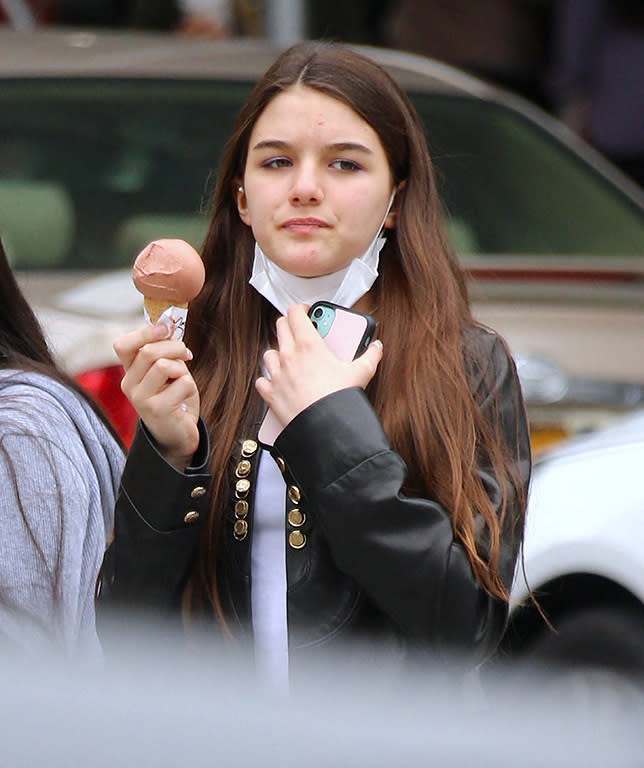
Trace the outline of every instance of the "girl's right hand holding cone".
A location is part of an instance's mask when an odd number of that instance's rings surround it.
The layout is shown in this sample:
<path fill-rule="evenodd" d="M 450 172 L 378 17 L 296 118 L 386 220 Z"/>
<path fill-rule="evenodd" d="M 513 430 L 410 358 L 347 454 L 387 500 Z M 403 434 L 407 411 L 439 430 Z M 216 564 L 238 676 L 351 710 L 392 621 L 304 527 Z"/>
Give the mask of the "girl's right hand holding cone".
<path fill-rule="evenodd" d="M 132 404 L 168 462 L 180 471 L 184 470 L 190 463 L 199 443 L 198 423 L 200 402 L 197 387 L 186 365 L 193 357 L 183 342 L 168 338 L 168 328 L 163 325 L 148 326 L 121 336 L 114 343 L 114 349 L 126 372 L 120 387 Z"/>

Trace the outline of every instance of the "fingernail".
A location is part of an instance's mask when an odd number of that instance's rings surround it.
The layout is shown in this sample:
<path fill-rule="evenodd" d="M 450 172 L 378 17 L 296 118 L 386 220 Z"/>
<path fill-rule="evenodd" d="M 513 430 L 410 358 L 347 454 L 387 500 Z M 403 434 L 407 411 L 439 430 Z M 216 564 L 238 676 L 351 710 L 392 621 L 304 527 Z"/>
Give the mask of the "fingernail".
<path fill-rule="evenodd" d="M 162 323 L 159 323 L 154 326 L 155 336 L 159 339 L 163 339 L 169 337 L 170 333 L 170 329 L 167 325 Z"/>
<path fill-rule="evenodd" d="M 193 359 L 193 355 L 192 351 L 188 348 L 186 346 L 186 356 L 188 360 L 192 360 Z"/>
<path fill-rule="evenodd" d="M 383 346 L 382 342 L 378 339 L 377 339 L 373 341 L 372 344 L 382 349 L 383 347 Z"/>

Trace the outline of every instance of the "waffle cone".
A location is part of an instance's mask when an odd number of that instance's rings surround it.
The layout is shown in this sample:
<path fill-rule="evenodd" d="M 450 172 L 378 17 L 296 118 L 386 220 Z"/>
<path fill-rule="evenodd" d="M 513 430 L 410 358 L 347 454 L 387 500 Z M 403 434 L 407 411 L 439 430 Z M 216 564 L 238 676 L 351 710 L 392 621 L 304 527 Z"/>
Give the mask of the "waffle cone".
<path fill-rule="evenodd" d="M 187 308 L 188 304 L 187 302 L 178 302 L 166 299 L 153 299 L 148 297 L 144 297 L 144 306 L 152 324 L 156 324 L 162 313 L 171 306 L 175 306 L 179 308 Z"/>

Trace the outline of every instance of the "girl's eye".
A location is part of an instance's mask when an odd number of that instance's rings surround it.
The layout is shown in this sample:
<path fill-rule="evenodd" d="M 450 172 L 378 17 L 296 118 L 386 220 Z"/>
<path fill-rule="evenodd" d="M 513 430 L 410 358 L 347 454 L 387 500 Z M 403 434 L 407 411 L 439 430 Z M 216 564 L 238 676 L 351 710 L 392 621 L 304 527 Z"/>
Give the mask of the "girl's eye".
<path fill-rule="evenodd" d="M 280 168 L 289 167 L 291 163 L 287 158 L 281 157 L 273 158 L 263 163 L 263 167 L 274 168 Z"/>
<path fill-rule="evenodd" d="M 350 160 L 346 159 L 339 159 L 332 162 L 331 166 L 341 171 L 345 172 L 359 170 L 360 166 L 356 163 Z"/>

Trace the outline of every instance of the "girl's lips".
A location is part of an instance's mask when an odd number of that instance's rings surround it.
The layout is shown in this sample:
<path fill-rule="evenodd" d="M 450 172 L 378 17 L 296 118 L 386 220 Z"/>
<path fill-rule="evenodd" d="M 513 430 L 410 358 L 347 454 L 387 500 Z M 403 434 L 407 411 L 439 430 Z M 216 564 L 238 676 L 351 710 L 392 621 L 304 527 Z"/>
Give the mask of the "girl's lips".
<path fill-rule="evenodd" d="M 303 218 L 294 218 L 286 221 L 282 226 L 283 228 L 288 229 L 302 230 L 324 228 L 329 226 L 325 221 L 312 217 L 305 217 Z"/>

